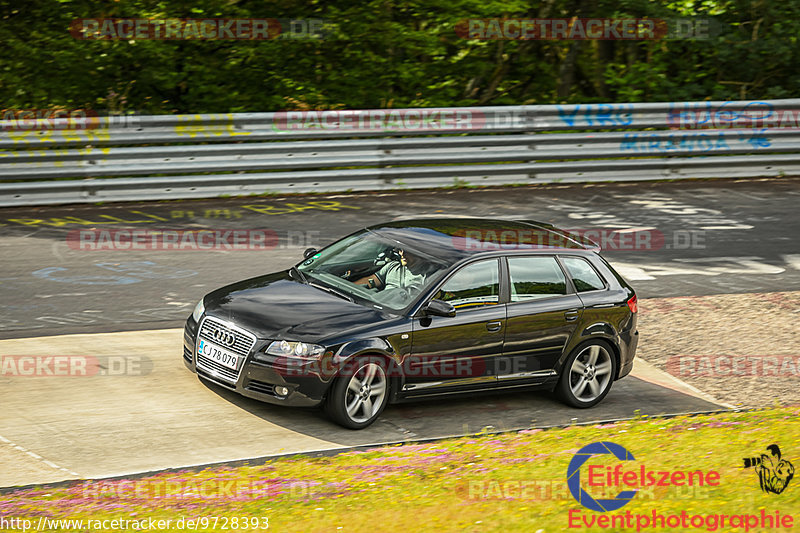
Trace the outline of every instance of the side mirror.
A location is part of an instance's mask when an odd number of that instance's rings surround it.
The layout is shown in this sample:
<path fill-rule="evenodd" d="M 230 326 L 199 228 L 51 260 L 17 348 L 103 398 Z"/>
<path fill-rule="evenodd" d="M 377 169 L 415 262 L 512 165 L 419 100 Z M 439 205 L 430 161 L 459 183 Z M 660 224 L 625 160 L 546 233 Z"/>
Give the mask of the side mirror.
<path fill-rule="evenodd" d="M 303 254 L 304 258 L 308 258 L 313 255 L 317 253 L 317 249 L 312 247 L 307 249 L 306 249 Z"/>
<path fill-rule="evenodd" d="M 432 299 L 422 308 L 422 312 L 426 315 L 431 316 L 453 317 L 457 314 L 455 308 L 449 303 L 442 300 Z"/>

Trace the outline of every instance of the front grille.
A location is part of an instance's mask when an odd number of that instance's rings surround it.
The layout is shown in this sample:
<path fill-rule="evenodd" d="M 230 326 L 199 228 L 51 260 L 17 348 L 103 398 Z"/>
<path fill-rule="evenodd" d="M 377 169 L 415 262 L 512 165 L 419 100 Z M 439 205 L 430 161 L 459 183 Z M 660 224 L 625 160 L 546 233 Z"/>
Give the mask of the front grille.
<path fill-rule="evenodd" d="M 214 338 L 214 332 L 218 329 L 233 336 L 233 341 L 229 346 L 222 345 L 223 347 L 237 355 L 236 370 L 231 369 L 198 353 L 195 345 L 196 363 L 197 367 L 213 377 L 232 383 L 236 383 L 240 372 L 244 365 L 244 361 L 257 341 L 253 334 L 234 325 L 213 317 L 206 316 L 201 322 L 198 334 L 198 341 L 202 339 L 215 344 L 220 345 Z"/>
<path fill-rule="evenodd" d="M 254 392 L 271 395 L 275 396 L 274 389 L 274 385 L 264 382 L 257 380 L 250 380 L 246 388 Z"/>
<path fill-rule="evenodd" d="M 213 334 L 216 329 L 220 329 L 234 335 L 234 344 L 224 347 L 241 356 L 246 357 L 249 353 L 256 340 L 255 336 L 233 325 L 211 317 L 205 317 L 199 331 L 199 337 L 208 341 L 220 345 L 219 341 L 216 341 Z"/>

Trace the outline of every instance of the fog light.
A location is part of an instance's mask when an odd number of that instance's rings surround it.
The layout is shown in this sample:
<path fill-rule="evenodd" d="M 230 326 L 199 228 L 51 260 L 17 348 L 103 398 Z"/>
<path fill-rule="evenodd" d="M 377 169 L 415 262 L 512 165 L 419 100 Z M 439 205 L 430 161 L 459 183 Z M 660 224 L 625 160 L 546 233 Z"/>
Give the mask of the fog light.
<path fill-rule="evenodd" d="M 283 386 L 277 386 L 276 385 L 275 390 L 276 395 L 281 396 L 286 396 L 290 393 L 289 392 L 288 388 Z"/>

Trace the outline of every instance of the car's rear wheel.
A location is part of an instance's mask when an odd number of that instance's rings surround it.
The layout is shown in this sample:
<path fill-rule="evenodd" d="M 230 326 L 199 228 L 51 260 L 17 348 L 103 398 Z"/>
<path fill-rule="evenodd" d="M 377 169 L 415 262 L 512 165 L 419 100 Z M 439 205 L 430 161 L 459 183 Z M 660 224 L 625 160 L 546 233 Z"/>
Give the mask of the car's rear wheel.
<path fill-rule="evenodd" d="M 616 374 L 616 361 L 611 348 L 605 341 L 591 341 L 576 348 L 567 359 L 556 390 L 560 399 L 569 405 L 580 408 L 587 408 L 596 405 L 608 394 Z"/>
<path fill-rule="evenodd" d="M 368 426 L 376 420 L 383 410 L 389 397 L 389 382 L 386 372 L 385 367 L 373 358 L 359 359 L 346 366 L 347 371 L 338 377 L 334 383 L 327 400 L 326 409 L 329 416 L 342 426 L 353 429 L 360 429 Z"/>

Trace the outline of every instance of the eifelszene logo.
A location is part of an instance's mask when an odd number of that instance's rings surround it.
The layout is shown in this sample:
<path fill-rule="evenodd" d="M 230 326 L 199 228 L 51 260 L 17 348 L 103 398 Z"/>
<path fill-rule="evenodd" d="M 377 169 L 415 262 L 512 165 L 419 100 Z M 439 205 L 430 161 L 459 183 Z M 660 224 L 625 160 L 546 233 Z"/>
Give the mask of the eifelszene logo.
<path fill-rule="evenodd" d="M 786 488 L 793 477 L 794 473 L 794 466 L 788 460 L 782 459 L 782 455 L 778 444 L 772 444 L 766 448 L 771 454 L 763 454 L 759 457 L 744 458 L 744 468 L 753 468 L 758 476 L 760 486 L 763 492 L 778 494 L 782 493 Z"/>
<path fill-rule="evenodd" d="M 606 441 L 592 443 L 578 450 L 569 463 L 567 471 L 567 485 L 570 492 L 577 502 L 591 510 L 601 512 L 616 511 L 628 503 L 638 494 L 638 489 L 648 487 L 672 487 L 719 486 L 720 474 L 713 470 L 705 472 L 701 470 L 685 471 L 675 470 L 655 471 L 642 464 L 635 468 L 625 471 L 621 463 L 613 467 L 594 464 L 589 461 L 595 456 L 611 454 L 621 461 L 635 461 L 634 456 L 621 445 Z M 584 489 L 581 483 L 581 471 L 586 463 L 590 463 L 585 467 L 587 486 L 610 493 L 619 488 L 625 487 L 635 489 L 619 491 L 613 498 L 596 499 Z"/>
<path fill-rule="evenodd" d="M 583 447 L 577 452 L 568 465 L 567 476 L 567 485 L 572 495 L 581 505 L 595 511 L 604 512 L 617 510 L 624 506 L 636 495 L 637 491 L 621 491 L 612 499 L 595 499 L 581 487 L 580 469 L 593 455 L 612 454 L 622 461 L 634 461 L 634 456 L 623 447 L 611 442 L 596 442 Z"/>

